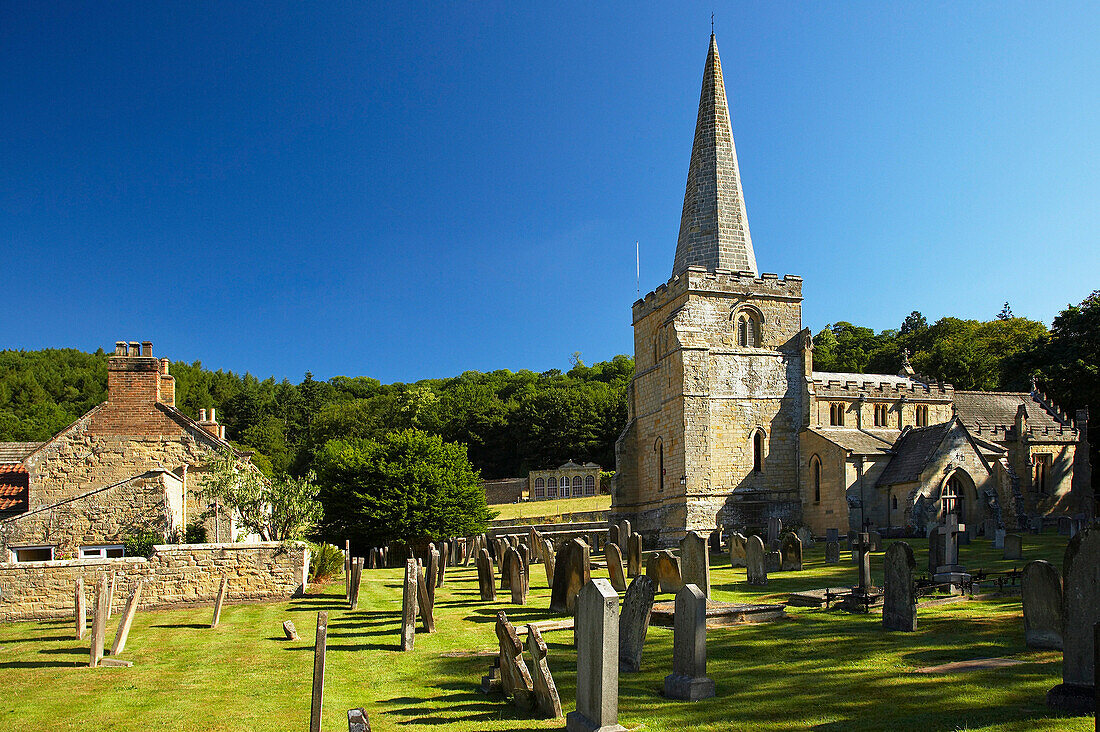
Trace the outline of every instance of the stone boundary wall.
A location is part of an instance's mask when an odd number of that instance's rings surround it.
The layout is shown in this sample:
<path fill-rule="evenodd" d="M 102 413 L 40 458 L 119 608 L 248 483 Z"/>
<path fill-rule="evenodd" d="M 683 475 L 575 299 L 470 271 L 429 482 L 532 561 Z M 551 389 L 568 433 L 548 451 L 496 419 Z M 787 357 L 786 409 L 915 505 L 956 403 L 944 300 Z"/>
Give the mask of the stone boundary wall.
<path fill-rule="evenodd" d="M 528 478 L 508 478 L 483 481 L 482 486 L 486 496 L 486 504 L 491 505 L 508 504 L 515 503 L 523 498 L 528 489 Z"/>
<path fill-rule="evenodd" d="M 309 551 L 305 543 L 265 543 L 158 545 L 150 558 L 87 559 L 42 562 L 0 563 L 0 622 L 7 621 L 73 617 L 75 580 L 83 576 L 88 604 L 91 608 L 99 576 L 112 572 L 117 580 L 112 609 L 121 611 L 137 579 L 145 580 L 139 609 L 213 603 L 223 577 L 228 577 L 227 602 L 286 599 L 304 593 L 308 583 Z"/>
<path fill-rule="evenodd" d="M 538 527 L 559 524 L 586 523 L 606 523 L 610 513 L 609 509 L 556 514 L 540 516 L 509 519 L 498 519 L 490 521 L 490 531 L 509 528 L 518 526 L 525 527 L 532 525 Z"/>

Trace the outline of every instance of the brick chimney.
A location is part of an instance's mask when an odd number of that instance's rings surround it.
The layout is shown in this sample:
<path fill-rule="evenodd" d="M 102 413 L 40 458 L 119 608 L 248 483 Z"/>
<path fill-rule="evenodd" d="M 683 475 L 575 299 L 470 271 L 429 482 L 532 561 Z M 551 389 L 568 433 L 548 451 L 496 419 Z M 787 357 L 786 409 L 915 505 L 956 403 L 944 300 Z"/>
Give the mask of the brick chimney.
<path fill-rule="evenodd" d="M 108 402 L 113 404 L 128 405 L 150 404 L 165 400 L 161 398 L 163 374 L 161 361 L 152 356 L 152 343 L 117 341 L 114 354 L 108 358 Z M 169 398 L 165 403 L 174 404 L 174 388 L 168 388 Z M 166 386 L 173 387 L 170 375 Z"/>

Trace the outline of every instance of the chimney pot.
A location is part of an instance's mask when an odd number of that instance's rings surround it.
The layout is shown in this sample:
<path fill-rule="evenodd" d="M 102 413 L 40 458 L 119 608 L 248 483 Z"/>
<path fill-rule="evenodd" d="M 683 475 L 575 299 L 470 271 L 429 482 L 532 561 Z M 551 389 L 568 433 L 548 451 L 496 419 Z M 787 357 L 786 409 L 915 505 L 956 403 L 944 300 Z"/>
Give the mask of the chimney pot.
<path fill-rule="evenodd" d="M 116 341 L 115 346 L 115 355 L 122 356 L 127 356 L 127 343 L 124 341 Z"/>
<path fill-rule="evenodd" d="M 169 359 L 165 358 L 160 359 L 161 373 L 165 375 L 169 375 L 169 366 L 170 364 Z"/>
<path fill-rule="evenodd" d="M 207 422 L 207 412 L 205 408 L 202 409 L 200 409 L 199 416 L 199 422 Z"/>
<path fill-rule="evenodd" d="M 212 406 L 209 410 L 209 421 L 216 424 L 216 410 Z"/>
<path fill-rule="evenodd" d="M 129 350 L 128 355 L 133 357 L 140 356 L 140 346 L 139 342 L 129 342 Z"/>
<path fill-rule="evenodd" d="M 152 341 L 143 341 L 141 344 L 141 356 L 151 357 L 153 355 L 152 350 Z"/>

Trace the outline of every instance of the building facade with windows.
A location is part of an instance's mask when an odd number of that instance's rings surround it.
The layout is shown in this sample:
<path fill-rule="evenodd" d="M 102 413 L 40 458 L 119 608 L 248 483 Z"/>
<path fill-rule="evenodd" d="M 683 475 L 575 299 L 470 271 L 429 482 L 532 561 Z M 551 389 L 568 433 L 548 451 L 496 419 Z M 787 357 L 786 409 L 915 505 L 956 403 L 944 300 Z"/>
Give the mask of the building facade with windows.
<path fill-rule="evenodd" d="M 716 41 L 712 34 L 705 68 L 672 278 L 633 304 L 636 370 L 627 392 L 628 419 L 617 444 L 612 519 L 625 518 L 662 545 L 676 542 L 689 530 L 763 525 L 770 516 L 807 524 L 816 532 L 869 526 L 920 529 L 952 510 L 974 524 L 990 517 L 1011 528 L 1033 515 L 1091 513 L 1093 507 L 1084 412 L 1072 419 L 1036 389 L 1027 394 L 962 392 L 914 373 L 906 358 L 896 376 L 814 372 L 812 335 L 801 322 L 802 278 L 757 272 Z"/>
<path fill-rule="evenodd" d="M 556 468 L 548 470 L 530 471 L 528 478 L 528 496 L 530 500 L 544 500 L 573 497 L 594 496 L 599 492 L 601 466 L 591 462 L 580 464 L 571 460 Z"/>

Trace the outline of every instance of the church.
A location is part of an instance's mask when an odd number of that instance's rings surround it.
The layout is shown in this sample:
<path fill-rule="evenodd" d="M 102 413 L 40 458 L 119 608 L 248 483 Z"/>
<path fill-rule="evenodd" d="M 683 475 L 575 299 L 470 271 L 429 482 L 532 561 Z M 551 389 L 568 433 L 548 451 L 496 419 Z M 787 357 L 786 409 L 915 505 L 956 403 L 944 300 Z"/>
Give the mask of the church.
<path fill-rule="evenodd" d="M 900 533 L 917 533 L 952 512 L 973 528 L 989 520 L 1012 530 L 1038 518 L 1090 514 L 1093 504 L 1087 441 L 1087 410 L 1079 410 L 1073 418 L 1036 388 L 1029 393 L 962 391 L 915 373 L 905 357 L 896 375 L 815 372 L 811 331 L 801 323 L 802 277 L 759 272 L 749 228 L 716 39 L 712 33 L 705 66 L 680 228 L 670 280 L 632 305 L 636 370 L 627 392 L 628 421 L 617 442 L 611 520 L 627 519 L 651 541 L 663 546 L 677 541 L 688 531 L 708 532 L 717 527 L 762 527 L 774 515 L 790 526 L 806 525 L 817 535 L 866 527 Z"/>

